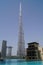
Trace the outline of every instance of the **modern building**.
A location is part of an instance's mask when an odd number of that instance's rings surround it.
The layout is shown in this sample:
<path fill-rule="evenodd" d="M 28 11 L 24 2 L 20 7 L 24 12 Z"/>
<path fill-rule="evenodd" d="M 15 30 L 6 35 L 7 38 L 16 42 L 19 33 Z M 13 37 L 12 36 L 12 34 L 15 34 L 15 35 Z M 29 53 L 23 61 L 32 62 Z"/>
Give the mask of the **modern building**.
<path fill-rule="evenodd" d="M 25 55 L 25 47 L 24 34 L 22 21 L 22 9 L 21 4 L 20 2 L 20 7 L 19 20 L 19 26 L 18 39 L 18 47 L 17 52 L 17 56 L 22 57 L 26 56 Z"/>
<path fill-rule="evenodd" d="M 4 59 L 6 57 L 6 53 L 7 41 L 3 40 L 2 42 L 2 46 L 1 55 Z"/>
<path fill-rule="evenodd" d="M 12 46 L 8 46 L 10 47 L 7 47 L 8 51 L 8 55 L 6 56 L 11 57 L 12 55 Z"/>
<path fill-rule="evenodd" d="M 35 42 L 30 42 L 32 43 L 28 43 L 28 47 L 26 53 L 27 51 L 26 58 L 26 59 L 31 60 L 43 60 L 43 47 L 42 49 L 39 45 L 39 43 Z"/>

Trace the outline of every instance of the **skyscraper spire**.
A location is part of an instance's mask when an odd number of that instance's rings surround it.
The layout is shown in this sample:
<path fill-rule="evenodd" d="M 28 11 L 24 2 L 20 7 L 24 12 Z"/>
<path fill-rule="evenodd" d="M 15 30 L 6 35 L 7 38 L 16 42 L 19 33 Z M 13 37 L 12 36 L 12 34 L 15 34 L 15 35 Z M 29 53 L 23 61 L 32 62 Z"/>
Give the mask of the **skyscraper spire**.
<path fill-rule="evenodd" d="M 18 38 L 18 46 L 17 55 L 21 57 L 21 56 L 25 56 L 25 48 L 24 35 L 22 22 L 22 10 L 21 3 L 20 1 L 20 6 L 19 19 L 19 30 L 18 35 L 19 33 Z"/>
<path fill-rule="evenodd" d="M 22 11 L 21 2 L 20 3 L 20 17 L 22 15 Z"/>

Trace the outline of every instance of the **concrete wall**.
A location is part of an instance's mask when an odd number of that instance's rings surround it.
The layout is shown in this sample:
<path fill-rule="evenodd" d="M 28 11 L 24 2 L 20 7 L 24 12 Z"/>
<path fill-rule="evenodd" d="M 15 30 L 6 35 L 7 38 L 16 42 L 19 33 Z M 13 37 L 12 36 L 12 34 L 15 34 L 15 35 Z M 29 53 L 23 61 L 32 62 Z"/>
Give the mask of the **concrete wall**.
<path fill-rule="evenodd" d="M 38 48 L 40 52 L 41 60 L 43 60 L 43 48 L 39 46 Z"/>

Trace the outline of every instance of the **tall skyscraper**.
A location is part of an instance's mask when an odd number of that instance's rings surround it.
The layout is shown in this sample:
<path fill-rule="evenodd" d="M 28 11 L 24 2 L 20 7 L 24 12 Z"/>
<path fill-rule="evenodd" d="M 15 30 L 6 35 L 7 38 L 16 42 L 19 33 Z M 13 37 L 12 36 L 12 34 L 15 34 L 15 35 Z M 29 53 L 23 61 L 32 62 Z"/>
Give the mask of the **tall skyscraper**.
<path fill-rule="evenodd" d="M 6 50 L 7 46 L 5 45 L 7 45 L 7 41 L 3 40 L 2 43 L 2 47 L 1 54 L 4 59 L 6 56 Z"/>
<path fill-rule="evenodd" d="M 19 19 L 19 26 L 18 39 L 18 45 L 17 56 L 24 57 L 25 55 L 25 47 L 24 34 L 22 21 L 22 9 L 21 4 L 20 2 L 20 6 Z"/>

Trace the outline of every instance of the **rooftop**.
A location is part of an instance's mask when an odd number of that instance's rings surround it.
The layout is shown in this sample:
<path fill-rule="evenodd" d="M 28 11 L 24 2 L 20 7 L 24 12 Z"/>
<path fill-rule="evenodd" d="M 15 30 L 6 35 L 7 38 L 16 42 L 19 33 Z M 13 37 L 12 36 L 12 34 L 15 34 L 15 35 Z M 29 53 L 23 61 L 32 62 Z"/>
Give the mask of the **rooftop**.
<path fill-rule="evenodd" d="M 28 44 L 28 45 L 35 44 L 39 45 L 39 43 L 35 42 L 31 42 L 29 43 Z"/>

